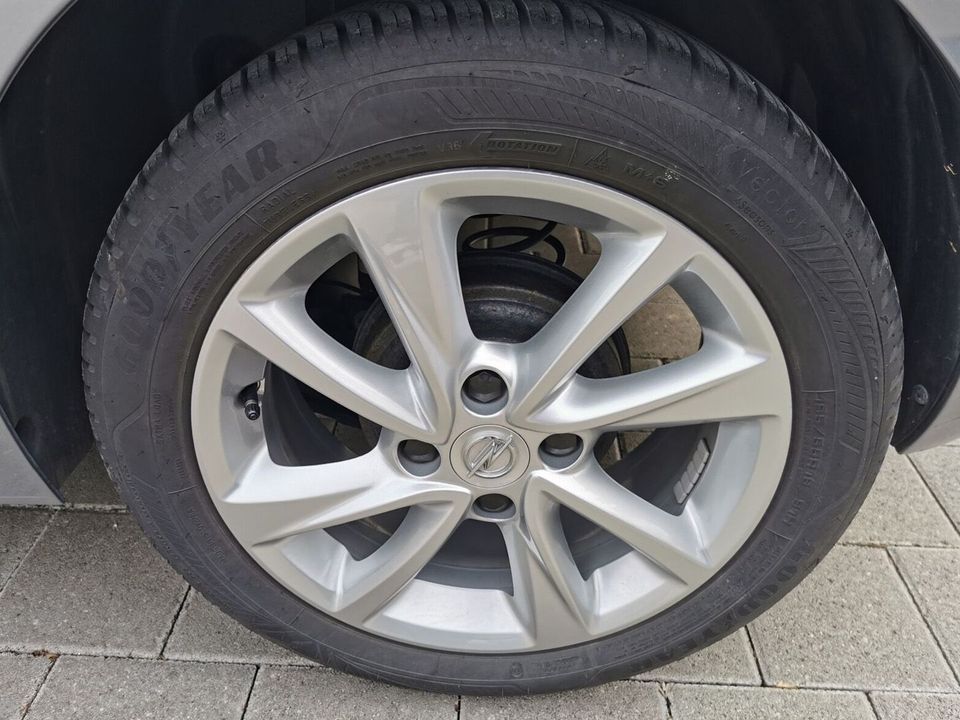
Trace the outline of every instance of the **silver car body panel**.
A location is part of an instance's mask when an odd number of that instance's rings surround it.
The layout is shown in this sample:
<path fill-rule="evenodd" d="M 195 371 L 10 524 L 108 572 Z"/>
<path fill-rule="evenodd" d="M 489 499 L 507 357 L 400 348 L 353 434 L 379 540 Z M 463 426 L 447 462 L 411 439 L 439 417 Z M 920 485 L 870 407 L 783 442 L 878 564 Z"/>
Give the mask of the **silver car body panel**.
<path fill-rule="evenodd" d="M 60 500 L 44 481 L 5 418 L 0 413 L 0 503 L 11 505 L 44 505 L 59 504 Z"/>
<path fill-rule="evenodd" d="M 901 4 L 913 18 L 920 30 L 925 33 L 940 51 L 942 57 L 952 70 L 952 75 L 960 83 L 960 8 L 956 0 L 900 0 Z M 905 453 L 917 452 L 939 446 L 960 437 L 960 381 L 955 380 L 954 387 L 936 415 L 926 429 L 907 446 L 900 450 Z"/>
<path fill-rule="evenodd" d="M 29 54 L 59 17 L 73 4 L 76 0 L 0 0 L 3 7 L 2 15 L 3 21 L 0 25 L 0 98 Z"/>
<path fill-rule="evenodd" d="M 3 20 L 0 24 L 0 99 L 30 53 L 54 24 L 77 0 L 0 0 Z M 0 504 L 53 504 L 61 502 L 40 476 L 6 418 L 0 412 Z M 960 78 L 960 17 L 956 0 L 898 0 L 940 52 L 956 77 Z M 947 400 L 928 428 L 903 451 L 911 452 L 937 446 L 960 436 L 960 383 L 957 383 Z"/>
<path fill-rule="evenodd" d="M 60 16 L 72 5 L 75 0 L 0 0 L 3 20 L 0 24 L 0 101 L 20 68 L 32 51 Z M 60 504 L 60 500 L 43 479 L 10 424 L 4 413 L 0 412 L 0 503 L 11 505 L 45 505 Z"/>

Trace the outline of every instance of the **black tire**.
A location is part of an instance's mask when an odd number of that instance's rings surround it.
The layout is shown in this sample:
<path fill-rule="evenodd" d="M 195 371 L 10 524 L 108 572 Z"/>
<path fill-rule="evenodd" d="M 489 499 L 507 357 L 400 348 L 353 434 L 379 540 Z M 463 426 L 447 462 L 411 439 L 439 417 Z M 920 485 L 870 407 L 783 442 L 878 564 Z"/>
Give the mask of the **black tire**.
<path fill-rule="evenodd" d="M 900 310 L 889 264 L 871 219 L 848 179 L 812 132 L 768 90 L 702 44 L 639 14 L 611 5 L 570 0 L 453 0 L 369 5 L 308 29 L 245 67 L 200 104 L 165 140 L 133 183 L 107 233 L 90 288 L 84 339 L 86 395 L 101 452 L 126 502 L 162 554 L 204 595 L 245 625 L 311 659 L 358 674 L 436 691 L 505 694 L 551 691 L 623 678 L 677 659 L 740 627 L 778 600 L 818 563 L 844 530 L 872 484 L 891 436 L 901 389 L 903 348 Z M 333 621 L 277 584 L 234 542 L 203 486 L 192 448 L 189 412 L 192 366 L 211 315 L 239 273 L 286 229 L 332 201 L 390 179 L 438 168 L 518 165 L 580 176 L 637 196 L 686 223 L 715 246 L 752 285 L 780 335 L 793 383 L 795 433 L 779 491 L 756 533 L 721 573 L 678 605 L 620 634 L 573 648 L 519 655 L 474 655 L 432 651 L 377 638 Z"/>

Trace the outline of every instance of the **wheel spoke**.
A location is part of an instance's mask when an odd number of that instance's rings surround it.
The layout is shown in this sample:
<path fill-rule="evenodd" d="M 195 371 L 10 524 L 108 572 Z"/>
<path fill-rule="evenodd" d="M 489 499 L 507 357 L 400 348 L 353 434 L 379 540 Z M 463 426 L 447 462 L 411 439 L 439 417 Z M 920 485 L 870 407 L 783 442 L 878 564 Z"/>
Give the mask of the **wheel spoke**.
<path fill-rule="evenodd" d="M 278 543 L 319 530 L 408 507 L 402 523 L 383 545 L 362 560 L 356 560 L 341 546 L 330 559 L 323 576 L 332 580 L 327 590 L 329 611 L 351 622 L 362 623 L 389 602 L 430 561 L 464 517 L 471 500 L 469 491 L 442 483 L 405 477 L 390 466 L 378 449 L 352 460 L 310 467 L 281 467 L 271 461 L 265 448 L 259 451 L 241 474 L 235 488 L 217 502 L 221 513 L 241 541 L 256 554 L 276 558 Z"/>
<path fill-rule="evenodd" d="M 342 567 L 334 610 L 338 618 L 361 624 L 382 608 L 405 587 L 436 554 L 461 522 L 469 506 L 469 494 L 458 494 L 445 503 L 417 505 L 411 508 L 400 526 L 382 546 L 369 556 L 359 561 L 346 557 Z"/>
<path fill-rule="evenodd" d="M 582 579 L 571 555 L 560 524 L 559 506 L 544 495 L 535 492 L 527 495 L 523 522 L 503 523 L 501 528 L 508 554 L 512 574 L 514 606 L 518 616 L 533 638 L 553 637 L 568 631 L 572 637 L 581 636 L 590 620 L 589 585 Z"/>
<path fill-rule="evenodd" d="M 355 459 L 321 465 L 288 467 L 278 465 L 270 459 L 268 451 L 263 446 L 240 473 L 235 485 L 219 502 L 221 513 L 231 526 L 240 529 L 245 543 L 251 546 L 274 543 L 310 531 L 327 528 L 402 508 L 426 504 L 467 505 L 470 494 L 465 490 L 439 482 L 410 478 L 393 469 L 378 448 Z"/>
<path fill-rule="evenodd" d="M 411 360 L 429 388 L 440 414 L 452 413 L 453 389 L 458 369 L 476 342 L 468 322 L 460 283 L 456 239 L 459 229 L 467 214 L 454 203 L 445 203 L 416 179 L 395 184 L 388 192 L 383 190 L 359 196 L 352 205 L 348 216 L 353 243 L 375 285 Z"/>
<path fill-rule="evenodd" d="M 246 303 L 236 302 L 223 304 L 215 321 L 221 329 L 316 391 L 375 423 L 412 437 L 430 440 L 445 436 L 448 424 L 424 408 L 419 385 L 409 372 L 385 368 L 363 358 L 342 345 L 321 330 L 311 319 L 305 309 L 303 297 L 298 294 L 290 297 Z"/>
<path fill-rule="evenodd" d="M 694 257 L 698 249 L 686 231 L 674 231 L 645 238 L 616 236 L 605 240 L 599 263 L 573 295 L 551 319 L 543 329 L 528 342 L 518 346 L 519 388 L 515 411 L 518 417 L 530 413 L 575 373 L 594 351 L 638 309 L 675 278 Z"/>
<path fill-rule="evenodd" d="M 671 515 L 639 497 L 609 477 L 596 462 L 591 462 L 575 473 L 561 476 L 550 473 L 540 473 L 538 484 L 543 492 L 620 539 L 683 583 L 691 585 L 699 584 L 713 571 L 702 545 L 698 528 L 692 515 L 684 513 L 679 516 Z"/>
<path fill-rule="evenodd" d="M 786 380 L 786 371 L 781 362 L 749 351 L 734 343 L 713 334 L 707 334 L 701 351 L 689 357 L 665 366 L 630 375 L 613 378 L 593 379 L 576 376 L 553 398 L 526 420 L 532 427 L 548 429 L 552 432 L 621 431 L 706 423 L 789 414 L 789 406 L 784 400 L 782 389 Z"/>

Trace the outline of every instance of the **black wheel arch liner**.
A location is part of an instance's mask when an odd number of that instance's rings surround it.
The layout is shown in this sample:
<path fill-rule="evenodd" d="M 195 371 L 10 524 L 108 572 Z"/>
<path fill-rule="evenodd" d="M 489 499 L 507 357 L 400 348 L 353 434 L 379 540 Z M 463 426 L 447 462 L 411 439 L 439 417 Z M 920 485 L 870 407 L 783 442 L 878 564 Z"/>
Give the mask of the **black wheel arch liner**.
<path fill-rule="evenodd" d="M 351 1 L 317 0 L 223 0 L 129 3 L 116 0 L 48 0 L 37 5 L 36 27 L 15 63 L 0 56 L 0 110 L 0 342 L 0 501 L 31 502 L 54 500 L 61 482 L 90 446 L 80 367 L 81 320 L 88 279 L 104 232 L 131 179 L 172 127 L 221 79 L 281 39 Z M 960 435 L 960 78 L 960 11 L 935 0 L 787 0 L 775 4 L 759 0 L 688 0 L 629 0 L 634 5 L 704 41 L 746 69 L 775 92 L 815 130 L 851 178 L 871 212 L 892 263 L 903 306 L 906 337 L 905 390 L 894 441 L 899 450 L 922 449 Z M 13 456 L 36 471 L 36 488 L 14 492 L 3 471 Z M 0 0 L 17 10 L 28 6 L 23 0 Z"/>

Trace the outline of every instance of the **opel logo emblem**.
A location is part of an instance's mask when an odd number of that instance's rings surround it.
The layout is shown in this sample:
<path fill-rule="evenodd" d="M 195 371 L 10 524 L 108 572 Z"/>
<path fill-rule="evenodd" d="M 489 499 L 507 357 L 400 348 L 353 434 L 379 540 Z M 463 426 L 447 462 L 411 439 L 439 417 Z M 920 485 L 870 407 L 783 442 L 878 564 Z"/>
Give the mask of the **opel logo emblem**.
<path fill-rule="evenodd" d="M 529 449 L 522 436 L 508 428 L 496 425 L 481 425 L 466 429 L 452 444 L 450 451 L 450 462 L 458 477 L 470 486 L 487 490 L 505 487 L 521 479 L 529 467 L 530 459 Z"/>
<path fill-rule="evenodd" d="M 485 436 L 475 441 L 467 447 L 464 458 L 468 471 L 468 478 L 476 476 L 482 478 L 493 479 L 501 477 L 509 473 L 514 464 L 514 455 L 513 451 L 514 435 L 503 437 Z"/>

